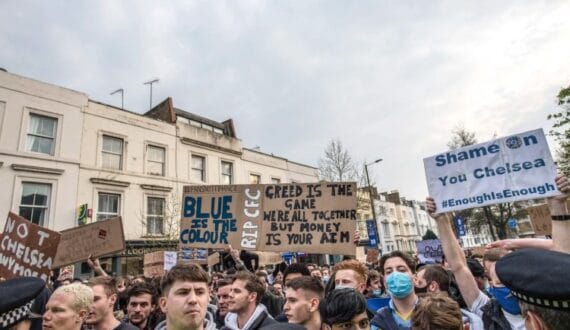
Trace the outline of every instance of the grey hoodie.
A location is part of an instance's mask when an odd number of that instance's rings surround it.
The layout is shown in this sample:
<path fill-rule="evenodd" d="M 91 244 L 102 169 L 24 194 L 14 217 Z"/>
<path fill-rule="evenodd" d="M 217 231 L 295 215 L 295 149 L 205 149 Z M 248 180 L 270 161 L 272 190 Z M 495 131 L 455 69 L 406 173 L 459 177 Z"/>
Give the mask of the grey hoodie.
<path fill-rule="evenodd" d="M 213 320 L 213 315 L 209 312 L 207 312 L 205 316 L 203 329 L 206 330 L 217 330 L 215 322 Z M 161 322 L 155 327 L 155 330 L 167 330 L 167 321 L 165 320 Z"/>
<path fill-rule="evenodd" d="M 253 314 L 246 323 L 241 329 L 239 328 L 237 323 L 238 317 L 236 313 L 228 313 L 225 318 L 225 326 L 221 329 L 239 330 L 255 330 L 260 328 L 277 322 L 269 314 L 266 308 L 263 304 L 258 304 Z"/>

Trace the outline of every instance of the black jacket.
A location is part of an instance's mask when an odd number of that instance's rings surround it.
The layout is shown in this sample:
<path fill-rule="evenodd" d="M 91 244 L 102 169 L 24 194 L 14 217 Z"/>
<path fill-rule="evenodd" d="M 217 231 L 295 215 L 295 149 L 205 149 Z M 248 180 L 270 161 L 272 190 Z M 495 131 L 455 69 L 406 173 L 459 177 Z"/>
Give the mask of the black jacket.
<path fill-rule="evenodd" d="M 485 329 L 490 330 L 510 330 L 511 328 L 510 324 L 504 315 L 500 306 L 496 299 L 492 298 L 486 305 L 481 308 L 481 310 L 483 313 L 482 318 Z"/>
<path fill-rule="evenodd" d="M 372 320 L 371 324 L 377 327 L 381 330 L 408 330 L 411 328 L 406 327 L 402 327 L 398 325 L 394 319 L 390 307 L 382 307 L 376 314 Z"/>

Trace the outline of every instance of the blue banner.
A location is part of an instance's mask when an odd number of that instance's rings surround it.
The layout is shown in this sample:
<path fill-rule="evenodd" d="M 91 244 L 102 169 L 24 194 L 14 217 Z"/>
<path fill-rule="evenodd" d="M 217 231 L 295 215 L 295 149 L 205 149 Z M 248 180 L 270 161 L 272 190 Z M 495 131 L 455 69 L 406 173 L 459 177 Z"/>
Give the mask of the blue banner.
<path fill-rule="evenodd" d="M 367 220 L 366 219 L 366 223 L 369 241 L 369 246 L 372 247 L 378 247 L 378 235 L 376 221 L 371 219 Z"/>
<path fill-rule="evenodd" d="M 460 217 L 455 217 L 454 222 L 459 236 L 461 237 L 466 236 L 465 226 L 464 222 L 464 218 Z"/>

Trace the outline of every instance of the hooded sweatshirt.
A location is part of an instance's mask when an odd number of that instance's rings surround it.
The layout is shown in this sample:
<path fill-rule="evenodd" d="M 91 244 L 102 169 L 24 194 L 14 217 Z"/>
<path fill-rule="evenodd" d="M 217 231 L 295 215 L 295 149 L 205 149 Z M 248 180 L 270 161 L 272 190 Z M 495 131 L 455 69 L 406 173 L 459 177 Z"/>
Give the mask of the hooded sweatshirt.
<path fill-rule="evenodd" d="M 207 312 L 204 321 L 203 329 L 206 330 L 217 330 L 215 322 L 213 320 L 213 315 L 209 312 Z M 155 330 L 167 330 L 167 321 L 165 320 L 161 322 L 155 327 Z"/>
<path fill-rule="evenodd" d="M 237 323 L 238 319 L 238 315 L 235 313 L 227 313 L 225 320 L 225 327 L 221 328 L 224 330 L 255 330 L 265 326 L 277 323 L 269 314 L 265 306 L 261 304 L 258 304 L 253 314 L 243 327 L 244 328 L 239 328 Z"/>

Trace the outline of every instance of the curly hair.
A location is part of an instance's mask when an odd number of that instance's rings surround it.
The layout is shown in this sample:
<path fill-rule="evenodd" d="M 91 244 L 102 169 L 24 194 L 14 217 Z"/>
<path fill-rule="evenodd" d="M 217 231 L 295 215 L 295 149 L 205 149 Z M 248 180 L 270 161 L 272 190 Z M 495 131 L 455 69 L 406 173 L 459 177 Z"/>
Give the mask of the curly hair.
<path fill-rule="evenodd" d="M 71 298 L 71 307 L 74 311 L 78 312 L 82 310 L 89 311 L 94 302 L 94 297 L 93 292 L 91 288 L 83 284 L 79 283 L 73 283 L 68 285 L 62 286 L 58 288 L 53 292 L 52 296 L 59 294 L 66 296 Z"/>
<path fill-rule="evenodd" d="M 461 311 L 459 305 L 452 299 L 443 294 L 429 294 L 420 300 L 415 309 L 412 318 L 412 330 L 463 330 L 463 323 Z"/>

